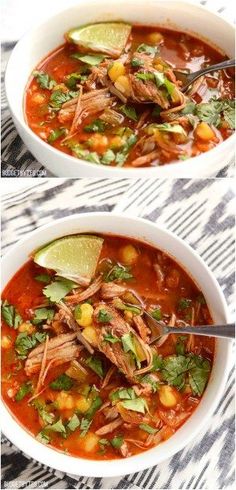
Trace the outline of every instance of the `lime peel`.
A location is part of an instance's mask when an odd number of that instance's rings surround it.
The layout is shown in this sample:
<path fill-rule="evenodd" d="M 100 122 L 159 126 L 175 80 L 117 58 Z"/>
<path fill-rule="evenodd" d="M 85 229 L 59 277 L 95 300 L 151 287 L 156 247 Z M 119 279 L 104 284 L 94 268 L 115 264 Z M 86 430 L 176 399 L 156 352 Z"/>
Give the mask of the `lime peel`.
<path fill-rule="evenodd" d="M 34 256 L 34 262 L 45 268 L 55 270 L 58 275 L 71 279 L 82 285 L 88 285 L 95 274 L 103 243 L 103 238 L 91 235 L 75 235 L 61 238 L 50 243 L 36 252 Z"/>
<path fill-rule="evenodd" d="M 111 23 L 100 23 L 87 25 L 71 29 L 71 30 L 66 33 L 66 40 L 75 44 L 84 52 L 85 50 L 99 52 L 107 54 L 110 56 L 115 58 L 120 56 L 126 45 L 132 28 L 131 25 L 117 22 Z"/>

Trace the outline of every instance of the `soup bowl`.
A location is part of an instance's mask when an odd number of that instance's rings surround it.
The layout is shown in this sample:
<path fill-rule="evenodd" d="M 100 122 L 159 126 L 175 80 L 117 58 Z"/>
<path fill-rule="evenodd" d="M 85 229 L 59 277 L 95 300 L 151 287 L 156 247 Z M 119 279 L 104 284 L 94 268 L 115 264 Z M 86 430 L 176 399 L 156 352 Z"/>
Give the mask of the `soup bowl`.
<path fill-rule="evenodd" d="M 174 258 L 192 278 L 202 291 L 205 297 L 213 319 L 214 323 L 225 323 L 229 320 L 225 299 L 215 278 L 204 262 L 191 247 L 172 233 L 157 225 L 142 219 L 108 213 L 90 213 L 66 217 L 37 229 L 20 242 L 13 246 L 3 259 L 2 270 L 2 284 L 4 288 L 14 274 L 27 260 L 32 251 L 60 237 L 72 234 L 88 232 L 118 235 L 136 239 L 160 249 Z M 192 440 L 194 440 L 201 429 L 206 426 L 207 421 L 217 406 L 221 397 L 227 377 L 230 355 L 230 344 L 224 338 L 216 341 L 215 355 L 211 375 L 202 399 L 195 411 L 182 427 L 169 439 L 157 446 L 141 454 L 118 460 L 95 461 L 73 457 L 41 444 L 20 425 L 7 408 L 5 404 L 1 402 L 1 417 L 3 433 L 21 450 L 38 461 L 61 471 L 84 476 L 109 477 L 140 471 L 155 465 L 172 456 Z"/>
<path fill-rule="evenodd" d="M 67 177 L 90 177 L 94 178 L 105 177 L 111 178 L 124 177 L 130 178 L 145 177 L 159 177 L 184 178 L 213 176 L 230 161 L 233 151 L 234 140 L 232 136 L 211 150 L 188 160 L 155 167 L 135 168 L 123 168 L 92 164 L 63 153 L 43 141 L 28 127 L 24 113 L 24 98 L 25 90 L 30 74 L 37 64 L 64 41 L 63 34 L 73 26 L 104 21 L 120 20 L 132 23 L 164 26 L 194 34 L 226 53 L 229 57 L 233 57 L 234 45 L 234 27 L 217 14 L 210 12 L 204 7 L 181 1 L 168 1 L 148 0 L 144 2 L 139 0 L 115 0 L 111 2 L 107 0 L 91 1 L 81 0 L 78 5 L 65 10 L 50 18 L 39 26 L 34 28 L 21 39 L 13 51 L 6 72 L 6 92 L 11 113 L 17 129 L 23 141 L 35 157 L 50 171 L 56 176 Z"/>

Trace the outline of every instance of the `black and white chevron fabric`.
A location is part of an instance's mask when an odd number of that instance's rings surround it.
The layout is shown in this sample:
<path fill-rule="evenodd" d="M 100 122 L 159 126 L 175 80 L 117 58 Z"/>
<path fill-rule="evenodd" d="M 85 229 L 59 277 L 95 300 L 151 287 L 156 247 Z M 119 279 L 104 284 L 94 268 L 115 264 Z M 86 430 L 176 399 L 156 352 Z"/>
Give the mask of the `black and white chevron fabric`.
<path fill-rule="evenodd" d="M 104 180 L 90 180 L 42 179 L 34 188 L 22 190 L 5 196 L 2 200 L 2 249 L 4 253 L 17 241 L 39 226 L 50 222 L 55 219 L 77 213 L 96 211 L 120 212 L 135 216 L 140 216 L 157 223 L 174 232 L 194 248 L 208 264 L 218 280 L 226 298 L 232 318 L 234 317 L 233 303 L 234 295 L 234 213 L 233 204 L 235 198 L 232 181 L 228 179 L 206 180 L 178 180 L 174 181 L 162 180 L 143 180 L 131 181 L 124 179 L 114 181 Z M 234 477 L 233 451 L 234 445 L 234 374 L 232 353 L 232 367 L 224 394 L 213 416 L 195 440 L 183 450 L 161 464 L 143 472 L 132 474 L 119 478 L 88 478 L 65 474 L 42 465 L 24 455 L 4 437 L 2 448 L 2 488 L 36 488 L 129 489 L 199 489 L 233 489 Z"/>
<path fill-rule="evenodd" d="M 7 41 L 2 43 L 2 76 L 1 80 L 2 96 L 2 177 L 50 177 L 53 175 L 39 163 L 27 149 L 16 130 L 9 111 L 5 94 L 4 81 L 4 76 L 7 60 L 8 60 L 12 50 L 18 39 L 15 39 L 11 42 Z M 221 15 L 232 20 L 233 4 L 233 0 L 224 0 L 224 4 L 222 4 L 221 0 L 191 0 L 207 6 L 214 11 L 217 11 Z M 233 162 L 226 166 L 216 175 L 211 176 L 221 178 L 234 176 L 234 165 Z M 64 8 L 67 4 L 65 0 Z M 15 14 L 13 10 L 11 14 Z"/>

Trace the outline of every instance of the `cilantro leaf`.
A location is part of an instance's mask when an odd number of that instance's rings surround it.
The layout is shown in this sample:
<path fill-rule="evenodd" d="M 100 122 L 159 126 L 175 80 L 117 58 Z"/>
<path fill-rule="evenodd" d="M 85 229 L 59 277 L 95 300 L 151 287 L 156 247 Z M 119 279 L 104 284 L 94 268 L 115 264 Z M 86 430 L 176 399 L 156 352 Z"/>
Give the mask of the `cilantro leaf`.
<path fill-rule="evenodd" d="M 70 431 L 70 432 L 74 432 L 80 425 L 80 421 L 77 415 L 75 413 L 69 420 L 66 426 L 66 429 Z"/>
<path fill-rule="evenodd" d="M 191 306 L 192 300 L 187 298 L 181 298 L 178 303 L 178 309 L 180 310 L 184 310 Z"/>
<path fill-rule="evenodd" d="M 51 279 L 51 276 L 47 274 L 40 274 L 36 276 L 35 275 L 35 280 L 37 280 L 38 282 L 47 283 L 45 284 L 50 283 Z"/>
<path fill-rule="evenodd" d="M 27 335 L 26 331 L 19 334 L 18 335 L 15 342 L 15 349 L 21 359 L 25 359 L 28 355 L 28 351 L 35 347 L 38 343 L 46 342 L 45 341 L 46 337 L 46 333 L 44 332 L 38 332 L 34 333 L 31 335 Z"/>
<path fill-rule="evenodd" d="M 159 431 L 157 430 L 159 429 L 156 429 L 145 423 L 143 423 L 139 425 L 139 428 L 150 434 L 154 434 Z"/>
<path fill-rule="evenodd" d="M 80 437 L 84 437 L 88 431 L 92 422 L 92 419 L 90 422 L 88 419 L 84 418 L 82 418 L 80 426 L 80 430 L 83 432 L 80 433 Z"/>
<path fill-rule="evenodd" d="M 66 76 L 65 81 L 66 86 L 70 89 L 74 91 L 77 87 L 78 82 L 80 84 L 87 80 L 87 78 L 88 78 L 86 74 L 78 73 L 80 72 L 74 72 L 76 73 L 71 73 L 71 74 Z"/>
<path fill-rule="evenodd" d="M 117 264 L 116 266 L 115 264 L 109 272 L 105 274 L 104 279 L 107 283 L 108 282 L 116 280 L 126 280 L 134 278 L 132 277 L 134 276 L 130 273 L 128 268 Z"/>
<path fill-rule="evenodd" d="M 32 386 L 31 382 L 25 382 L 27 383 L 23 383 L 17 392 L 15 396 L 15 401 L 20 401 L 28 394 L 32 391 Z"/>
<path fill-rule="evenodd" d="M 179 390 L 184 387 L 186 378 L 186 374 L 189 369 L 190 365 L 190 359 L 182 355 L 171 355 L 164 358 L 163 360 L 161 372 L 164 381 L 167 381 L 169 385 L 176 386 Z"/>
<path fill-rule="evenodd" d="M 60 417 L 54 424 L 47 425 L 44 429 L 49 430 L 56 432 L 62 433 L 66 433 L 66 429 Z"/>
<path fill-rule="evenodd" d="M 176 343 L 176 353 L 179 355 L 184 355 L 185 353 L 185 340 L 188 338 L 185 336 L 179 336 Z"/>
<path fill-rule="evenodd" d="M 122 445 L 124 441 L 124 438 L 121 436 L 116 436 L 110 441 L 112 445 L 115 449 L 119 449 Z"/>
<path fill-rule="evenodd" d="M 95 54 L 85 55 L 77 53 L 75 53 L 71 55 L 71 57 L 80 61 L 86 64 L 93 66 L 99 65 L 105 58 L 107 56 L 99 54 Z"/>
<path fill-rule="evenodd" d="M 52 414 L 48 412 L 46 404 L 40 402 L 40 401 L 36 399 L 32 402 L 32 406 L 38 411 L 40 417 L 45 424 L 52 424 L 52 423 L 54 419 L 54 414 Z"/>
<path fill-rule="evenodd" d="M 134 67 L 138 67 L 143 66 L 144 63 L 142 59 L 137 58 L 133 57 L 131 60 L 131 66 Z"/>
<path fill-rule="evenodd" d="M 139 366 L 140 368 L 140 360 L 137 351 L 136 346 L 134 342 L 134 337 L 132 333 L 131 332 L 122 336 L 121 339 L 123 347 L 124 352 L 132 352 L 136 360 L 138 368 Z"/>
<path fill-rule="evenodd" d="M 43 289 L 43 294 L 53 302 L 57 303 L 69 293 L 73 288 L 77 286 L 73 281 L 61 277 L 57 277 L 55 281 L 50 284 Z"/>
<path fill-rule="evenodd" d="M 136 398 L 136 395 L 133 388 L 122 388 L 120 389 L 119 389 L 110 394 L 109 397 L 112 401 L 122 400 L 123 399 L 132 400 Z"/>
<path fill-rule="evenodd" d="M 138 117 L 135 108 L 131 106 L 125 105 L 124 105 L 120 107 L 120 111 L 127 117 L 132 120 L 137 121 L 138 119 Z"/>
<path fill-rule="evenodd" d="M 105 122 L 100 119 L 97 119 L 95 120 L 89 124 L 85 126 L 84 126 L 83 130 L 86 132 L 104 132 L 105 128 Z"/>
<path fill-rule="evenodd" d="M 144 384 L 150 384 L 153 394 L 157 392 L 159 388 L 159 384 L 151 375 L 147 374 L 143 376 L 142 376 L 140 380 L 141 383 Z"/>
<path fill-rule="evenodd" d="M 196 355 L 190 353 L 189 357 L 193 363 L 193 367 L 190 369 L 189 374 L 189 381 L 193 394 L 196 395 L 201 396 L 203 393 L 209 377 L 211 366 L 210 367 L 210 362 L 208 360 Z"/>
<path fill-rule="evenodd" d="M 167 123 L 157 124 L 155 123 L 148 126 L 147 129 L 149 131 L 153 130 L 155 133 L 155 129 L 156 129 L 162 132 L 162 131 L 167 132 L 181 134 L 185 136 L 186 136 L 186 133 L 183 127 L 179 124 L 173 124 Z"/>
<path fill-rule="evenodd" d="M 56 109 L 60 109 L 62 105 L 63 104 L 68 101 L 78 96 L 79 92 L 78 91 L 74 92 L 74 91 L 63 92 L 62 90 L 58 89 L 59 90 L 55 90 L 51 95 L 50 100 L 50 105 L 51 107 Z"/>
<path fill-rule="evenodd" d="M 103 336 L 103 340 L 107 342 L 114 343 L 120 342 L 120 339 L 119 338 L 115 336 L 110 333 L 108 333 Z"/>
<path fill-rule="evenodd" d="M 61 374 L 54 380 L 50 383 L 50 388 L 56 391 L 65 390 L 63 391 L 68 391 L 72 388 L 73 384 L 73 380 L 66 374 Z"/>
<path fill-rule="evenodd" d="M 33 74 L 41 88 L 50 90 L 55 86 L 57 85 L 57 82 L 51 78 L 48 74 L 44 72 L 34 71 Z"/>
<path fill-rule="evenodd" d="M 38 308 L 34 310 L 35 315 L 32 321 L 33 324 L 35 325 L 40 324 L 43 320 L 47 320 L 51 321 L 53 318 L 55 313 L 53 309 L 46 308 L 42 307 L 44 308 Z"/>
<path fill-rule="evenodd" d="M 100 309 L 98 314 L 98 318 L 97 319 L 99 323 L 109 323 L 112 319 L 112 315 L 107 312 L 106 310 L 102 309 Z"/>
<path fill-rule="evenodd" d="M 151 371 L 156 371 L 161 369 L 163 361 L 162 357 L 159 355 L 154 353 L 153 356 L 153 362 Z"/>
<path fill-rule="evenodd" d="M 114 152 L 112 151 L 114 150 L 108 149 L 103 155 L 101 159 L 101 163 L 105 165 L 109 165 L 111 162 L 115 160 L 116 156 Z"/>
<path fill-rule="evenodd" d="M 121 402 L 122 406 L 128 410 L 135 411 L 144 414 L 146 409 L 147 410 L 148 410 L 147 403 L 145 399 L 141 398 L 136 398 L 132 400 L 125 400 Z"/>
<path fill-rule="evenodd" d="M 148 54 L 153 55 L 153 56 L 157 53 L 159 49 L 157 47 L 148 45 L 144 43 L 138 46 L 137 51 L 137 52 L 142 53 L 142 52 Z"/>
<path fill-rule="evenodd" d="M 159 308 L 155 308 L 151 313 L 151 316 L 158 321 L 160 321 L 162 318 L 162 313 L 160 307 L 157 307 Z"/>
<path fill-rule="evenodd" d="M 52 143 L 56 141 L 59 138 L 64 135 L 65 135 L 66 130 L 63 128 L 59 128 L 52 130 L 49 135 L 47 141 L 48 143 Z"/>
<path fill-rule="evenodd" d="M 44 430 L 41 431 L 37 434 L 36 439 L 40 442 L 46 445 L 50 442 L 50 438 L 49 435 L 44 432 Z"/>
<path fill-rule="evenodd" d="M 97 410 L 101 407 L 102 403 L 103 403 L 101 397 L 97 396 L 95 396 L 90 407 L 86 413 L 85 415 L 88 420 L 92 419 Z"/>
<path fill-rule="evenodd" d="M 17 311 L 14 306 L 9 304 L 7 300 L 5 300 L 1 307 L 1 311 L 2 317 L 8 326 L 12 327 L 15 329 L 19 328 L 18 327 L 22 322 L 23 321 L 20 315 Z"/>
<path fill-rule="evenodd" d="M 90 357 L 85 361 L 91 370 L 93 370 L 99 377 L 103 378 L 104 376 L 104 372 L 102 362 L 100 358 L 94 357 Z"/>

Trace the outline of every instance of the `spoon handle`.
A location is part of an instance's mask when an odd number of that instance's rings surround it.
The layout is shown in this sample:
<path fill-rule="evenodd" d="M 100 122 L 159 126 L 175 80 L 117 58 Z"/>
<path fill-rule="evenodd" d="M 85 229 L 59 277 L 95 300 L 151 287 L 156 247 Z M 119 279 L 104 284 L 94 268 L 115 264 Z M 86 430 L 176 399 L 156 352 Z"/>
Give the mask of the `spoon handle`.
<path fill-rule="evenodd" d="M 201 335 L 205 336 L 214 337 L 231 338 L 232 340 L 235 336 L 235 325 L 236 324 L 232 323 L 231 324 L 221 325 L 204 325 L 197 327 L 186 327 L 182 328 L 168 327 L 165 329 L 169 332 L 166 333 L 181 333 Z"/>
<path fill-rule="evenodd" d="M 188 76 L 188 78 L 189 80 L 192 74 L 193 79 L 197 78 L 202 75 L 204 75 L 211 72 L 223 69 L 225 69 L 236 66 L 235 65 L 235 59 L 229 59 L 231 60 L 226 60 L 220 63 L 213 65 L 209 66 L 191 74 Z"/>

